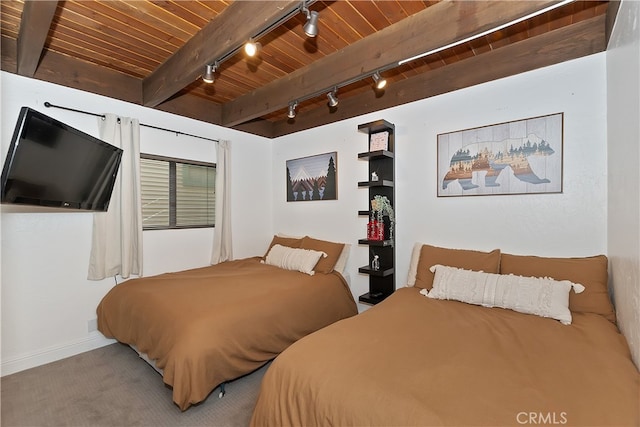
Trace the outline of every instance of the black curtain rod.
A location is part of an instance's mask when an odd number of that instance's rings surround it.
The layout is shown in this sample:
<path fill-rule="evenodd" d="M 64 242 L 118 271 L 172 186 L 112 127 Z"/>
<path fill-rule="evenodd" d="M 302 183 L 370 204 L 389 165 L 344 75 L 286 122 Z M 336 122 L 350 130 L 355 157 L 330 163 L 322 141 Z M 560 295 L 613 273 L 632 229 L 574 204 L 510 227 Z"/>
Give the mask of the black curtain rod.
<path fill-rule="evenodd" d="M 179 135 L 183 135 L 197 138 L 215 142 L 219 142 L 218 140 L 206 137 L 191 134 L 179 131 L 168 129 L 146 124 L 140 122 L 140 126 L 142 126 L 158 130 L 160 130 L 172 133 Z M 86 114 L 98 117 L 105 118 L 105 115 L 71 108 L 52 104 L 47 101 L 44 104 L 45 107 L 50 108 L 56 108 L 79 113 Z"/>

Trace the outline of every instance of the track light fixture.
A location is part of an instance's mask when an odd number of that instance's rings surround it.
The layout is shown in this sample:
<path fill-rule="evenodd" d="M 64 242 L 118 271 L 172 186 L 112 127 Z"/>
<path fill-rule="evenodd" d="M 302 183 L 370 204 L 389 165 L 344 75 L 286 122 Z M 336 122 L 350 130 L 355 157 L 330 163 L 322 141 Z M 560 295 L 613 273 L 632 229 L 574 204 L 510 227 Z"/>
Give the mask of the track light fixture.
<path fill-rule="evenodd" d="M 318 11 L 310 11 L 308 16 L 307 21 L 303 28 L 306 35 L 310 37 L 316 37 L 318 33 L 318 29 L 317 24 L 319 17 Z"/>
<path fill-rule="evenodd" d="M 380 73 L 377 70 L 372 76 L 373 79 L 375 84 L 375 88 L 379 90 L 381 90 L 386 87 L 387 83 L 387 80 L 381 77 Z"/>
<path fill-rule="evenodd" d="M 319 17 L 318 12 L 314 11 L 310 11 L 307 6 L 307 2 L 303 1 L 301 8 L 301 11 L 307 16 L 307 21 L 303 27 L 303 30 L 308 37 L 316 37 L 318 33 L 318 29 L 317 25 Z"/>
<path fill-rule="evenodd" d="M 255 42 L 251 39 L 245 44 L 244 49 L 245 53 L 250 57 L 252 57 L 256 56 L 261 46 L 260 42 Z"/>
<path fill-rule="evenodd" d="M 295 101 L 289 104 L 289 105 L 287 117 L 290 119 L 296 118 L 295 117 L 296 115 L 296 111 L 295 110 L 298 104 L 297 101 Z"/>
<path fill-rule="evenodd" d="M 329 101 L 328 105 L 331 107 L 335 107 L 338 105 L 339 101 L 336 95 L 337 91 L 337 89 L 335 89 L 332 91 L 327 93 L 327 97 Z"/>
<path fill-rule="evenodd" d="M 215 79 L 214 73 L 217 69 L 217 63 L 215 64 L 207 64 L 205 68 L 205 72 L 202 77 L 202 80 L 206 83 L 213 83 Z"/>

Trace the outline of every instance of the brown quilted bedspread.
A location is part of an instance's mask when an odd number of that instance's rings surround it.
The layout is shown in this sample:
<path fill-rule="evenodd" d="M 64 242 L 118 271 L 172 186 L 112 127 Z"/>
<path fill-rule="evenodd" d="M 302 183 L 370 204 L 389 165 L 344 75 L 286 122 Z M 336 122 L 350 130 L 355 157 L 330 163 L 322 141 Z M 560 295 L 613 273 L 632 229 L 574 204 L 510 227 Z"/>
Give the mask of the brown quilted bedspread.
<path fill-rule="evenodd" d="M 498 308 L 488 308 L 451 301 L 432 300 L 420 295 L 418 288 L 401 288 L 383 302 L 361 314 L 330 326 L 300 340 L 277 357 L 266 372 L 252 420 L 252 426 L 446 426 L 508 426 L 531 425 L 604 426 L 640 426 L 640 375 L 633 363 L 625 340 L 612 323 L 600 315 L 574 313 L 572 325 L 563 325 L 555 320 Z"/>
<path fill-rule="evenodd" d="M 131 345 L 149 356 L 163 372 L 164 382 L 173 388 L 173 400 L 182 410 L 205 399 L 209 393 L 221 383 L 249 373 L 273 358 L 297 340 L 327 325 L 357 313 L 355 302 L 343 277 L 339 273 L 309 275 L 261 264 L 259 256 L 186 271 L 130 280 L 116 286 L 104 297 L 97 309 L 99 330 L 106 336 Z"/>

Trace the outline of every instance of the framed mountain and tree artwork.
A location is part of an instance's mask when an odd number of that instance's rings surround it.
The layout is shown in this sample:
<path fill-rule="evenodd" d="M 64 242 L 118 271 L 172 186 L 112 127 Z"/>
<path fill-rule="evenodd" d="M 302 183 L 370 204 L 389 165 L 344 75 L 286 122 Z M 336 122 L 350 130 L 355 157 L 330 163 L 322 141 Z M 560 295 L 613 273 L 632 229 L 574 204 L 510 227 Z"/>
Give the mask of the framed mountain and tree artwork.
<path fill-rule="evenodd" d="M 561 193 L 563 182 L 563 113 L 548 115 L 440 134 L 437 136 L 438 164 L 438 197 L 455 196 L 519 194 L 554 193 Z"/>
<path fill-rule="evenodd" d="M 286 161 L 287 202 L 306 201 L 337 200 L 337 152 L 330 152 Z"/>

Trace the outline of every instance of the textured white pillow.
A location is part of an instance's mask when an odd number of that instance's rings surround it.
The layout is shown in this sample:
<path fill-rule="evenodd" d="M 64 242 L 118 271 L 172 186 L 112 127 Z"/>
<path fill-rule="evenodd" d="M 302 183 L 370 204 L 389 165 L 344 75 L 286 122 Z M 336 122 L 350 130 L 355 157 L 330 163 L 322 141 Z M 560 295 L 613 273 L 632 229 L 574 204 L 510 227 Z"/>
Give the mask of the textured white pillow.
<path fill-rule="evenodd" d="M 311 250 L 286 247 L 278 244 L 275 244 L 269 251 L 264 261 L 265 264 L 276 266 L 284 269 L 298 271 L 311 275 L 315 275 L 313 269 L 321 257 L 325 257 L 328 255 L 323 252 Z"/>
<path fill-rule="evenodd" d="M 567 280 L 559 281 L 549 278 L 540 278 L 494 274 L 461 269 L 439 265 L 434 265 L 429 269 L 435 273 L 432 290 L 427 293 L 423 290 L 428 298 L 454 300 L 489 307 L 499 307 L 513 310 L 518 312 L 556 319 L 566 325 L 570 324 L 572 319 L 569 307 L 569 292 L 573 288 L 576 293 L 581 293 L 585 289 L 584 285 L 573 283 Z"/>

